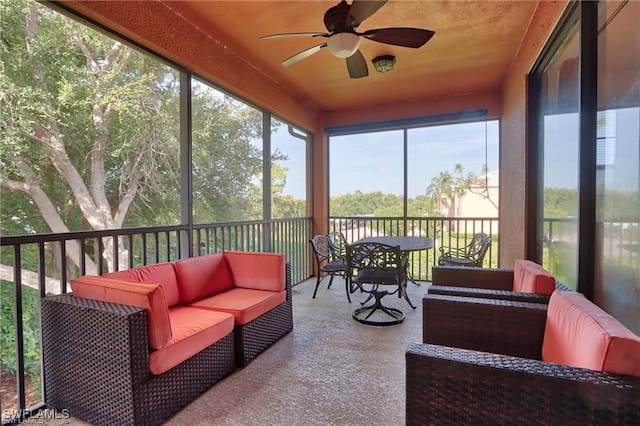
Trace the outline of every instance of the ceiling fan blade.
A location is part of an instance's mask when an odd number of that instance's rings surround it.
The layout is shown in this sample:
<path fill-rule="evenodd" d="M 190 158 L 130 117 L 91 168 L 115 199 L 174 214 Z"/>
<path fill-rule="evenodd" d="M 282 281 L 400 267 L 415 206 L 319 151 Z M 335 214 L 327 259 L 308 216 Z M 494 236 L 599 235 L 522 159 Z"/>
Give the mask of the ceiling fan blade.
<path fill-rule="evenodd" d="M 302 32 L 300 33 L 286 33 L 274 34 L 260 37 L 261 40 L 266 39 L 277 39 L 283 38 L 306 37 L 328 37 L 331 35 L 326 33 L 310 32 Z"/>
<path fill-rule="evenodd" d="M 418 48 L 425 44 L 436 33 L 433 31 L 424 29 L 412 28 L 384 28 L 378 29 L 369 30 L 359 35 L 372 40 L 382 43 L 401 46 L 405 47 Z"/>
<path fill-rule="evenodd" d="M 296 54 L 283 61 L 282 64 L 283 66 L 287 67 L 296 63 L 303 59 L 304 59 L 318 52 L 328 45 L 324 43 L 310 48 Z"/>
<path fill-rule="evenodd" d="M 368 76 L 368 70 L 367 66 L 366 61 L 359 49 L 354 54 L 346 58 L 346 62 L 348 71 L 351 78 L 359 78 Z"/>
<path fill-rule="evenodd" d="M 388 0 L 353 0 L 352 4 L 349 10 L 347 26 L 357 27 L 363 21 L 371 16 L 387 3 Z"/>

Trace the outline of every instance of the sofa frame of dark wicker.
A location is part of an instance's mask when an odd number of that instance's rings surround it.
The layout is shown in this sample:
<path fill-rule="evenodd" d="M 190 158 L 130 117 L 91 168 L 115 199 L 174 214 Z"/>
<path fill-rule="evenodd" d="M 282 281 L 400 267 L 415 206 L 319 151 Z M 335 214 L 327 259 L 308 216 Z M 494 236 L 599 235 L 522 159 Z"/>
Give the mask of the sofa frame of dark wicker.
<path fill-rule="evenodd" d="M 494 298 L 533 303 L 548 303 L 549 295 L 518 292 L 513 292 L 514 270 L 505 268 L 477 268 L 446 266 L 432 266 L 432 284 L 427 291 L 432 294 L 463 296 L 481 298 Z M 556 280 L 556 289 L 566 291 L 571 290 L 560 282 Z"/>
<path fill-rule="evenodd" d="M 286 302 L 244 326 L 236 326 L 234 332 L 161 375 L 150 375 L 146 311 L 140 308 L 73 297 L 70 293 L 41 299 L 43 355 L 45 398 L 48 408 L 67 409 L 71 415 L 98 425 L 130 424 L 141 425 L 159 425 L 219 381 L 232 373 L 237 365 L 245 365 L 261 352 L 293 329 L 290 264 L 286 263 Z"/>
<path fill-rule="evenodd" d="M 288 261 L 286 264 L 286 289 L 287 293 L 285 302 L 275 308 L 252 321 L 243 325 L 236 325 L 234 329 L 236 360 L 237 367 L 244 367 L 258 355 L 286 334 L 293 330 L 292 278 L 291 277 L 291 266 Z"/>
<path fill-rule="evenodd" d="M 602 372 L 541 361 L 541 348 L 544 331 L 547 305 L 501 300 L 426 294 L 423 300 L 423 343 L 410 343 L 406 352 L 406 425 L 438 425 L 442 424 L 469 425 L 485 424 L 500 425 L 560 424 L 567 425 L 640 425 L 640 378 Z"/>

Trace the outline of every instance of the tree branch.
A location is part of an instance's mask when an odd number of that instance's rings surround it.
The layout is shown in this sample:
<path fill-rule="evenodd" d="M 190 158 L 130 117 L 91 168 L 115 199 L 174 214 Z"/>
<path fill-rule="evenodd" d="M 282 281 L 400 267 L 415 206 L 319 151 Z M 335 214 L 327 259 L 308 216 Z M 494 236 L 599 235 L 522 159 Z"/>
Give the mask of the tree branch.
<path fill-rule="evenodd" d="M 14 163 L 18 169 L 24 173 L 25 178 L 23 182 L 3 178 L 0 182 L 0 186 L 10 189 L 20 191 L 31 197 L 41 213 L 51 232 L 56 233 L 65 233 L 70 231 L 60 216 L 56 208 L 47 195 L 42 189 L 39 183 L 37 176 L 32 168 L 19 156 L 11 156 L 10 158 Z M 77 241 L 67 241 L 68 253 L 68 257 L 78 266 L 80 266 L 80 261 L 81 251 Z M 88 271 L 95 271 L 96 267 L 91 259 L 85 255 L 85 262 Z"/>
<path fill-rule="evenodd" d="M 91 71 L 95 72 L 99 71 L 99 67 L 92 52 L 88 49 L 83 40 L 81 36 L 75 33 L 72 37 L 73 40 L 80 49 L 86 59 L 87 66 Z"/>
<path fill-rule="evenodd" d="M 117 58 L 120 51 L 123 46 L 120 42 L 114 42 L 112 47 L 105 57 L 104 61 L 100 67 L 100 71 L 105 72 L 111 68 L 113 63 Z"/>

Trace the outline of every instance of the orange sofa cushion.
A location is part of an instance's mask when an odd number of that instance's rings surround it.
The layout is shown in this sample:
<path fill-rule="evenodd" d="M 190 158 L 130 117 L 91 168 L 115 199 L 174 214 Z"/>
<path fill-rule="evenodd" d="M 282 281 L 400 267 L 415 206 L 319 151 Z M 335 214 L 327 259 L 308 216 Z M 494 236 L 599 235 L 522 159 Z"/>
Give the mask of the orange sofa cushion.
<path fill-rule="evenodd" d="M 138 267 L 126 270 L 105 274 L 104 273 L 103 277 L 113 278 L 121 280 L 133 281 L 141 283 L 157 283 L 163 287 L 168 306 L 170 307 L 180 303 L 176 273 L 172 263 L 165 262 L 156 264 Z"/>
<path fill-rule="evenodd" d="M 629 330 L 624 325 L 580 294 L 576 292 L 555 291 L 550 297 L 542 349 L 542 360 L 549 362 L 625 375 L 640 376 L 640 338 Z"/>
<path fill-rule="evenodd" d="M 221 252 L 217 254 L 207 255 L 179 260 L 174 263 L 178 279 L 178 286 L 180 293 L 180 298 L 183 303 L 189 303 L 220 293 L 233 287 L 234 283 L 227 262 Z"/>
<path fill-rule="evenodd" d="M 515 261 L 513 291 L 540 294 L 552 294 L 555 289 L 555 278 L 540 265 L 529 260 L 524 260 L 520 259 Z"/>
<path fill-rule="evenodd" d="M 189 305 L 191 307 L 227 312 L 233 315 L 237 325 L 242 325 L 250 322 L 286 301 L 286 291 L 277 292 L 240 288 L 234 288 L 227 291 L 196 302 Z"/>
<path fill-rule="evenodd" d="M 278 292 L 285 290 L 286 274 L 285 264 L 286 264 L 285 254 L 258 252 L 225 251 L 224 256 L 228 263 L 235 287 Z"/>
<path fill-rule="evenodd" d="M 209 311 L 181 306 L 176 306 L 169 310 L 171 325 L 172 339 L 162 348 L 149 354 L 150 373 L 157 375 L 164 373 L 233 332 L 234 324 L 233 316 L 223 312 Z"/>
<path fill-rule="evenodd" d="M 153 349 L 159 349 L 169 342 L 172 337 L 172 333 L 165 293 L 161 285 L 148 283 L 138 283 L 94 276 L 83 276 L 71 280 L 71 288 L 74 296 L 77 297 L 144 308 L 147 313 L 148 339 L 149 346 Z"/>

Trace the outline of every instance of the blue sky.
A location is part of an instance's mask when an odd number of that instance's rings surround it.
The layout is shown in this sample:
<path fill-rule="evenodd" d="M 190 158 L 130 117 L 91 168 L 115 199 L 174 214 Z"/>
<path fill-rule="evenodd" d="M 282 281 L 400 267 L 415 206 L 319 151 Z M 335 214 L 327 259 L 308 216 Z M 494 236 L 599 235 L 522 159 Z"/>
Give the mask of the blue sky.
<path fill-rule="evenodd" d="M 424 195 L 432 177 L 443 171 L 452 171 L 456 163 L 462 164 L 465 172 L 480 175 L 483 165 L 486 161 L 490 172 L 498 169 L 499 144 L 498 139 L 499 130 L 498 121 L 488 121 L 486 127 L 484 122 L 437 126 L 408 130 L 408 191 L 410 197 Z M 332 196 L 352 193 L 358 190 L 365 192 L 379 191 L 401 195 L 403 190 L 403 130 L 390 131 L 344 136 L 335 136 L 330 139 L 330 191 Z M 288 133 L 286 127 L 281 127 L 272 137 L 272 148 L 278 148 L 290 158 L 283 163 L 289 170 L 284 193 L 300 198 L 305 198 L 304 176 L 305 158 L 302 141 L 292 137 Z M 485 130 L 487 137 L 487 160 L 485 160 Z"/>
<path fill-rule="evenodd" d="M 482 122 L 434 126 L 408 130 L 408 197 L 424 195 L 432 177 L 443 171 L 453 171 L 456 162 L 462 164 L 465 174 L 471 172 L 480 176 L 483 164 L 487 161 L 489 173 L 499 169 L 499 121 L 494 121 Z M 401 195 L 403 190 L 403 130 L 381 132 L 331 137 L 330 142 L 330 192 L 332 196 L 352 193 L 358 190 L 365 192 L 379 191 Z M 545 186 L 575 189 L 578 181 L 577 162 L 577 116 L 573 114 L 546 116 L 545 127 L 545 163 L 551 166 L 545 168 Z M 614 138 L 613 164 L 607 165 L 607 185 L 610 190 L 636 190 L 639 184 L 638 152 L 632 150 L 638 145 L 626 139 L 638 137 L 638 108 L 615 110 L 617 133 Z M 285 193 L 300 198 L 305 197 L 305 155 L 302 141 L 290 136 L 284 126 L 273 136 L 272 146 L 278 148 L 290 157 L 284 164 L 289 170 Z M 487 157 L 485 162 L 485 130 Z"/>
<path fill-rule="evenodd" d="M 487 163 L 489 172 L 499 169 L 498 121 L 488 121 L 486 127 L 484 122 L 436 126 L 408 130 L 408 197 L 424 195 L 432 177 L 444 171 L 453 171 L 456 162 L 462 164 L 465 174 L 471 172 L 477 175 L 481 174 L 483 164 Z M 379 191 L 401 195 L 403 191 L 403 130 L 334 137 L 330 140 L 330 187 L 331 195 L 342 195 L 359 190 L 363 192 Z M 487 137 L 487 155 L 485 161 L 485 129 Z"/>

